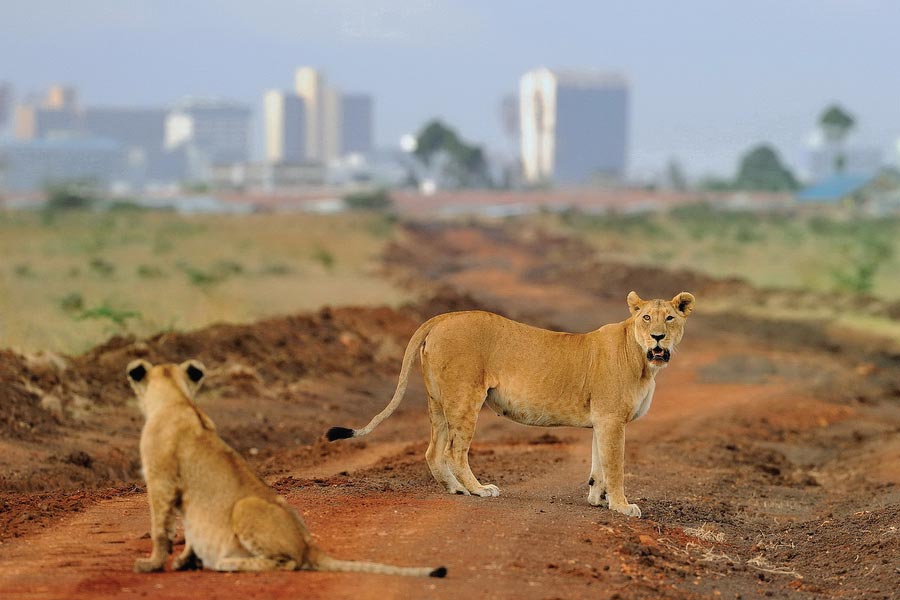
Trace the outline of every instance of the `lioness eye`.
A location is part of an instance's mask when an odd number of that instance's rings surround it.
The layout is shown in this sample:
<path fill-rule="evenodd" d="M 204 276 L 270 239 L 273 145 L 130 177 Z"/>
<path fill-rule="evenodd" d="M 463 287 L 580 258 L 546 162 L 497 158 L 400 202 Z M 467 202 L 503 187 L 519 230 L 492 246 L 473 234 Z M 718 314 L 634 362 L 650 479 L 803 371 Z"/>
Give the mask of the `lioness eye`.
<path fill-rule="evenodd" d="M 643 318 L 644 321 L 648 321 L 648 323 L 651 319 L 652 318 L 648 315 L 644 315 Z"/>
<path fill-rule="evenodd" d="M 670 315 L 665 319 L 668 321 L 670 321 L 674 320 L 674 316 Z"/>

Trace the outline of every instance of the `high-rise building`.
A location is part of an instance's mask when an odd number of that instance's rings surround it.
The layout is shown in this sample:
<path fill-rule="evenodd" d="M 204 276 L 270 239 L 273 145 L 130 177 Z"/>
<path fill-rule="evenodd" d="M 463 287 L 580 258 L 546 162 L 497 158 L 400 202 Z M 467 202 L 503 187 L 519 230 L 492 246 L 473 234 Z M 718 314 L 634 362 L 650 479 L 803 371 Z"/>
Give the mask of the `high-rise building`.
<path fill-rule="evenodd" d="M 306 132 L 306 158 L 312 161 L 325 162 L 339 157 L 342 153 L 341 142 L 341 97 L 339 92 L 327 84 L 324 74 L 310 67 L 298 68 L 295 74 L 295 92 L 304 101 Z"/>
<path fill-rule="evenodd" d="M 59 84 L 55 84 L 49 88 L 43 104 L 44 109 L 59 110 L 77 111 L 78 107 L 78 96 L 77 89 L 72 86 Z"/>
<path fill-rule="evenodd" d="M 269 90 L 264 97 L 265 158 L 268 162 L 275 163 L 298 164 L 305 160 L 306 129 L 305 109 L 303 100 L 298 96 L 292 93 L 278 90 Z"/>
<path fill-rule="evenodd" d="M 188 177 L 205 181 L 209 176 L 212 165 L 247 162 L 249 154 L 250 121 L 251 113 L 249 108 L 243 105 L 227 101 L 186 99 L 175 106 L 167 115 L 165 125 L 165 149 L 182 151 L 187 155 L 188 165 Z"/>
<path fill-rule="evenodd" d="M 553 182 L 565 185 L 584 185 L 600 179 L 620 179 L 625 173 L 628 124 L 628 85 L 621 75 L 590 71 L 558 71 L 541 68 L 527 72 L 520 80 L 521 153 L 525 178 L 530 183 Z"/>
<path fill-rule="evenodd" d="M 0 132 L 2 132 L 10 114 L 13 101 L 13 89 L 11 84 L 7 82 L 0 82 Z"/>
<path fill-rule="evenodd" d="M 341 154 L 359 153 L 364 154 L 371 153 L 373 146 L 373 101 L 371 95 L 355 93 L 342 95 L 341 102 Z"/>

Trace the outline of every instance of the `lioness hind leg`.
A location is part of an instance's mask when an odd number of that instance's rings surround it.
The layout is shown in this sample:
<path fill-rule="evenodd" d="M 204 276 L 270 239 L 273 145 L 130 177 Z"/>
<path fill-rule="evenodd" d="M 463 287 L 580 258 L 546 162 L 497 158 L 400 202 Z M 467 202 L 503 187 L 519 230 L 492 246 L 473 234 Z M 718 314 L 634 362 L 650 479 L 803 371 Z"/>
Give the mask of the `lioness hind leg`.
<path fill-rule="evenodd" d="M 468 454 L 476 425 L 478 413 L 486 396 L 486 391 L 480 390 L 466 395 L 471 401 L 463 399 L 453 414 L 447 414 L 449 427 L 449 443 L 447 452 L 452 472 L 471 494 L 483 497 L 495 497 L 500 495 L 500 489 L 494 484 L 481 484 L 473 474 L 469 465 Z M 474 395 L 481 395 L 476 400 Z"/>
<path fill-rule="evenodd" d="M 589 488 L 588 501 L 591 506 L 607 506 L 606 490 L 606 481 L 599 455 L 599 445 L 598 434 L 594 430 L 592 441 L 592 462 L 591 471 L 588 484 Z"/>
<path fill-rule="evenodd" d="M 449 440 L 449 429 L 447 421 L 439 401 L 429 391 L 428 395 L 428 404 L 431 427 L 431 439 L 426 454 L 426 460 L 433 476 L 437 482 L 443 485 L 451 493 L 470 495 L 468 489 L 462 485 L 453 473 L 447 459 L 447 452 Z"/>

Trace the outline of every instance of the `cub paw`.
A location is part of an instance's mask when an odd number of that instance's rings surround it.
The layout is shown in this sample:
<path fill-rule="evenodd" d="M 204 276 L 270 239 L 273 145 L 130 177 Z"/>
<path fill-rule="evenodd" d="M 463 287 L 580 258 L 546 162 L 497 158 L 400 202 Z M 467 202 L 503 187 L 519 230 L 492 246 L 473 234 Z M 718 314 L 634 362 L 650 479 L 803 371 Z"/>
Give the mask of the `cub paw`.
<path fill-rule="evenodd" d="M 610 504 L 610 509 L 623 514 L 627 516 L 639 518 L 643 515 L 640 509 L 636 504 L 630 504 L 614 505 Z"/>
<path fill-rule="evenodd" d="M 500 490 L 496 485 L 488 484 L 483 486 L 482 487 L 471 492 L 475 495 L 482 497 L 496 497 L 500 495 Z"/>
<path fill-rule="evenodd" d="M 164 567 L 164 563 L 158 562 L 152 559 L 137 559 L 134 564 L 134 572 L 139 573 L 145 573 L 162 571 Z"/>

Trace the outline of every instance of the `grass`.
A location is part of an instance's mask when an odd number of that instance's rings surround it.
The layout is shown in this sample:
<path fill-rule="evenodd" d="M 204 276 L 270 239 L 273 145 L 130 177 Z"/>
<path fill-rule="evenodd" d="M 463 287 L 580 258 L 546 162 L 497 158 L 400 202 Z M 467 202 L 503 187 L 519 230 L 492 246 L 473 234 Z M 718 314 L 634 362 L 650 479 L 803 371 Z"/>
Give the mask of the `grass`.
<path fill-rule="evenodd" d="M 648 264 L 668 268 L 686 268 L 717 277 L 742 277 L 757 286 L 827 292 L 835 290 L 871 294 L 887 300 L 900 300 L 900 278 L 895 277 L 900 270 L 900 219 L 843 219 L 824 216 L 795 216 L 718 211 L 702 204 L 678 208 L 669 214 L 592 216 L 575 213 L 544 217 L 553 226 L 568 232 L 575 232 L 597 249 L 604 258 L 635 264 Z"/>
<path fill-rule="evenodd" d="M 18 212 L 0 213 L 0 347 L 78 353 L 106 340 L 112 334 L 131 333 L 142 336 L 173 329 L 189 330 L 217 322 L 248 322 L 269 316 L 316 309 L 327 304 L 397 304 L 408 299 L 407 294 L 373 273 L 378 255 L 392 235 L 393 223 L 386 222 L 383 216 L 363 214 L 324 216 L 305 215 L 183 216 L 167 212 L 137 211 L 113 211 L 101 213 L 74 210 L 57 212 L 51 220 L 40 214 Z"/>

